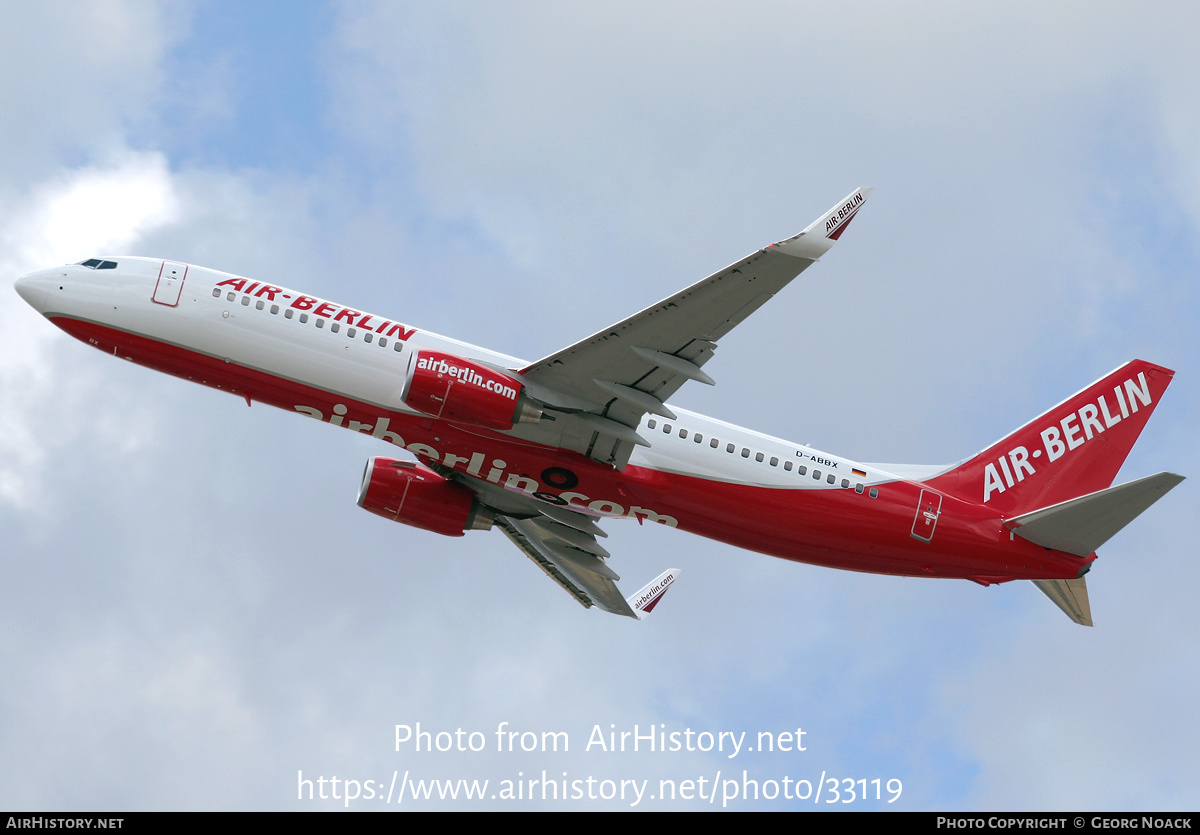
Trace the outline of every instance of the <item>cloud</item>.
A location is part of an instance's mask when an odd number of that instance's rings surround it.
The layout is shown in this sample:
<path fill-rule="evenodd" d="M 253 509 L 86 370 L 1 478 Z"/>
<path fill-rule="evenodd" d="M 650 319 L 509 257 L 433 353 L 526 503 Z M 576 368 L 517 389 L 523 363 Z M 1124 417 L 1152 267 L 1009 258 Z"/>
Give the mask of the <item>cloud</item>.
<path fill-rule="evenodd" d="M 165 159 L 161 154 L 128 152 L 112 162 L 65 171 L 50 181 L 38 185 L 1 220 L 0 273 L 12 277 L 31 271 L 100 255 L 111 255 L 134 248 L 145 235 L 179 220 L 179 206 Z M 57 360 L 57 336 L 11 291 L 0 302 L 0 453 L 0 500 L 28 509 L 42 501 L 41 485 L 48 444 L 66 444 L 80 435 L 79 423 L 70 413 L 85 397 L 88 380 Z M 127 438 L 128 427 L 115 428 L 116 435 Z"/>

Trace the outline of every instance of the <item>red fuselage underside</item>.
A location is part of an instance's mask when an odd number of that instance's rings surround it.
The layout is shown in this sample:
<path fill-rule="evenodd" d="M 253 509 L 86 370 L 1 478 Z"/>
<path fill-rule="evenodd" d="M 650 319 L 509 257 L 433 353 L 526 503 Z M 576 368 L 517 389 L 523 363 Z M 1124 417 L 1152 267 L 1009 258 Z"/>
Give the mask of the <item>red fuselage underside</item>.
<path fill-rule="evenodd" d="M 101 350 L 166 373 L 290 411 L 300 406 L 320 412 L 328 422 L 350 428 L 353 422 L 369 426 L 386 416 L 389 439 L 402 438 L 406 447 L 421 445 L 435 453 L 412 450 L 421 458 L 468 472 L 466 462 L 482 452 L 488 464 L 469 474 L 484 477 L 495 458 L 505 463 L 504 471 L 539 483 L 539 497 L 562 497 L 561 502 L 602 515 L 674 518 L 678 528 L 743 548 L 786 559 L 843 569 L 892 575 L 965 578 L 987 583 L 1010 580 L 1075 578 L 1091 560 L 1040 547 L 1012 535 L 993 510 L 945 494 L 931 542 L 912 536 L 923 485 L 900 480 L 879 484 L 877 499 L 851 489 L 780 488 L 740 484 L 634 466 L 619 471 L 578 454 L 518 440 L 497 432 L 389 410 L 177 346 L 74 318 L 56 317 L 51 320 L 67 333 Z M 570 469 L 580 482 L 567 492 L 547 484 L 540 476 L 548 466 Z"/>

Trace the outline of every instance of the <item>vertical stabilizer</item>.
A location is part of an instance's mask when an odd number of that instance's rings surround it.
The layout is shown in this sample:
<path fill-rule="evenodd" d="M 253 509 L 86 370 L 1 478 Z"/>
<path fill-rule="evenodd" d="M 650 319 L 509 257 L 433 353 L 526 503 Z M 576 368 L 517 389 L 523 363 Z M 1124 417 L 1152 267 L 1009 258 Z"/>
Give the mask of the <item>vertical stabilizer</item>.
<path fill-rule="evenodd" d="M 1173 371 L 1138 359 L 1124 365 L 949 472 L 928 481 L 929 486 L 971 502 L 983 504 L 1007 517 L 1043 508 L 1109 487 L 1173 377 Z"/>

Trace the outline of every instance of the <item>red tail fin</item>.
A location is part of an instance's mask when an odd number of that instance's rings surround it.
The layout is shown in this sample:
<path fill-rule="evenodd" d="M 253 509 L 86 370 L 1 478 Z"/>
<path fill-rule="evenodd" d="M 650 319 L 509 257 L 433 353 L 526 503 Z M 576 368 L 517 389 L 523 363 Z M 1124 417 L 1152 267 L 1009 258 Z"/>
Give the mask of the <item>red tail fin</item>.
<path fill-rule="evenodd" d="M 1006 516 L 1028 512 L 1109 487 L 1175 373 L 1171 370 L 1136 359 L 1119 368 L 949 472 L 930 480 L 929 486 L 972 502 L 981 502 Z"/>

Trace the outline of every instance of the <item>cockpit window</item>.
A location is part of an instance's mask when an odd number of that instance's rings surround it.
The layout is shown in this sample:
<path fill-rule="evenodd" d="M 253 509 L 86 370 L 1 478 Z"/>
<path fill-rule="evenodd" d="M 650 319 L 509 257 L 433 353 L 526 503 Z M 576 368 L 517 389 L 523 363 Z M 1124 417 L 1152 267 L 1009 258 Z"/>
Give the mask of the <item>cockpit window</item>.
<path fill-rule="evenodd" d="M 105 270 L 108 269 L 116 269 L 118 265 L 117 262 L 92 258 L 82 262 L 80 262 L 80 265 L 93 269 Z"/>

